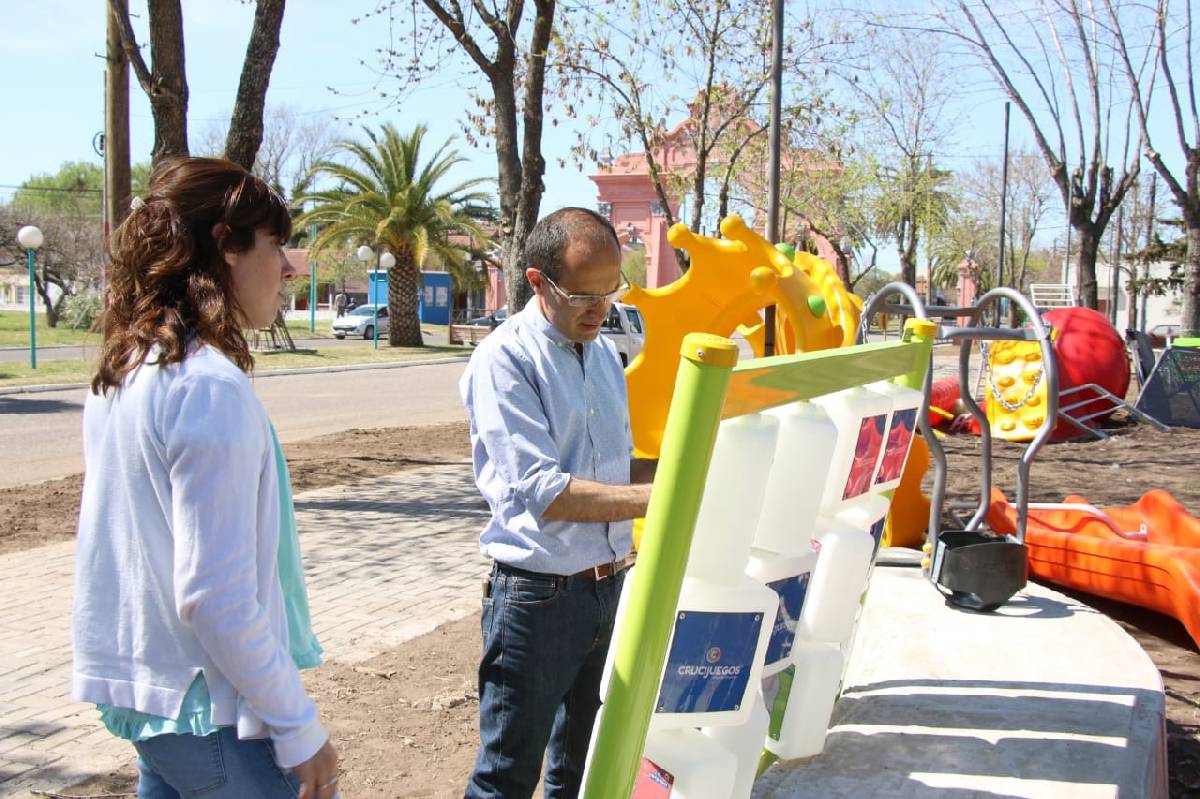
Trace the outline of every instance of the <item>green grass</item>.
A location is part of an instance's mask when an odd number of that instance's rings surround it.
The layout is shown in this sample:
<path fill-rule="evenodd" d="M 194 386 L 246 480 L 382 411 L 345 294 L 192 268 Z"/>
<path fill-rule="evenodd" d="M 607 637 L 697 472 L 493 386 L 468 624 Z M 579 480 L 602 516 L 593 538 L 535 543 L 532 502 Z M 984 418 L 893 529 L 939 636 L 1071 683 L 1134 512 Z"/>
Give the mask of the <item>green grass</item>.
<path fill-rule="evenodd" d="M 100 347 L 100 334 L 82 330 L 72 330 L 62 322 L 55 328 L 47 327 L 44 314 L 39 313 L 35 315 L 37 343 L 39 347 L 60 344 Z M 28 313 L 13 311 L 0 311 L 0 346 L 29 346 Z M 314 332 L 310 333 L 308 321 L 288 320 L 287 325 L 291 337 L 301 339 L 332 339 L 329 320 L 318 320 Z M 446 335 L 447 325 L 422 324 L 421 329 L 427 335 Z"/>
<path fill-rule="evenodd" d="M 86 330 L 74 330 L 62 323 L 54 328 L 47 327 L 45 314 L 36 312 L 35 317 L 37 342 L 38 346 L 58 344 L 94 344 L 99 347 L 100 335 Z M 29 318 L 27 312 L 11 311 L 0 311 L 0 346 L 29 346 Z"/>
<path fill-rule="evenodd" d="M 428 360 L 467 355 L 471 350 L 460 346 L 390 347 L 383 342 L 376 351 L 370 342 L 359 345 L 348 345 L 295 353 L 280 352 L 256 353 L 256 370 L 262 371 L 281 369 L 307 368 L 418 360 Z"/>
<path fill-rule="evenodd" d="M 310 332 L 308 320 L 287 320 L 287 327 L 291 336 L 296 339 L 312 339 L 316 338 L 325 339 L 333 338 L 331 331 L 331 320 L 317 320 L 314 332 Z M 448 325 L 422 324 L 421 329 L 424 334 L 429 335 L 446 334 Z"/>
<path fill-rule="evenodd" d="M 314 332 L 309 331 L 309 321 L 289 320 L 285 323 L 292 338 L 312 339 L 313 338 L 332 338 L 330 330 L 330 322 L 327 320 L 317 320 Z"/>
<path fill-rule="evenodd" d="M 283 353 L 269 352 L 255 353 L 256 369 L 260 373 L 278 369 L 308 368 L 439 359 L 470 354 L 470 349 L 464 347 L 432 346 L 416 348 L 382 346 L 375 351 L 370 343 L 340 346 L 295 353 Z M 40 360 L 37 370 L 32 370 L 27 363 L 0 363 L 0 387 L 42 384 L 56 384 L 85 383 L 92 379 L 95 367 L 95 357 L 84 359 Z"/>
<path fill-rule="evenodd" d="M 93 376 L 95 360 L 85 359 L 39 360 L 37 370 L 30 369 L 28 361 L 17 363 L 5 362 L 0 364 L 0 387 L 41 384 L 64 384 L 89 382 Z"/>

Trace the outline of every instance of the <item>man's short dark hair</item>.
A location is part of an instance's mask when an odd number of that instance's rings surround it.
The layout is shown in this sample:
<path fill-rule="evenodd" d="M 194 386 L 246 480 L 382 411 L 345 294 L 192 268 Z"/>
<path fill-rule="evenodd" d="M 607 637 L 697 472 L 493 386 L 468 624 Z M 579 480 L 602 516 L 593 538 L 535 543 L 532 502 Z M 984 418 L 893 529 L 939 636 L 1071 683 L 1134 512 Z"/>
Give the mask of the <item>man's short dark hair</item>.
<path fill-rule="evenodd" d="M 565 207 L 546 216 L 537 223 L 526 239 L 525 254 L 527 266 L 539 270 L 553 281 L 560 279 L 562 268 L 562 259 L 569 242 L 574 239 L 583 239 L 598 247 L 610 240 L 620 251 L 620 244 L 616 231 L 609 219 L 590 209 L 579 207 Z"/>

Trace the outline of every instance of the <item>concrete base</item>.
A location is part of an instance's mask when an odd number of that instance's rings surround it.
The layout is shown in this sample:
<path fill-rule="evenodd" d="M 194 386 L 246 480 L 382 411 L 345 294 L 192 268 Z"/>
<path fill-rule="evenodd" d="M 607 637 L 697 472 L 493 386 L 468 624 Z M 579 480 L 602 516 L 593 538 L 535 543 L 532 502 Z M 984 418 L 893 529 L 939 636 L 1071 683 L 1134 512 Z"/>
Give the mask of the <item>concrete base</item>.
<path fill-rule="evenodd" d="M 951 608 L 912 562 L 876 568 L 842 698 L 836 708 L 823 755 L 774 765 L 755 785 L 755 799 L 894 797 L 1167 797 L 1167 785 L 1163 688 L 1158 672 L 1136 642 L 1107 617 L 1057 592 L 1031 584 L 994 614 L 975 614 Z"/>

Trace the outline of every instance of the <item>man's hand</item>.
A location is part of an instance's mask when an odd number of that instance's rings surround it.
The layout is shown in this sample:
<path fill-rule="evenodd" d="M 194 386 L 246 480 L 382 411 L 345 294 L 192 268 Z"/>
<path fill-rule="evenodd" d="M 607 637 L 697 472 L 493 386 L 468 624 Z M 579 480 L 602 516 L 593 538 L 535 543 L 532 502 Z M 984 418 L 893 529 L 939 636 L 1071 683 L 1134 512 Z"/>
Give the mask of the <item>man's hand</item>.
<path fill-rule="evenodd" d="M 293 772 L 301 784 L 299 799 L 330 799 L 337 793 L 338 769 L 338 754 L 329 740 L 309 759 L 293 768 Z"/>

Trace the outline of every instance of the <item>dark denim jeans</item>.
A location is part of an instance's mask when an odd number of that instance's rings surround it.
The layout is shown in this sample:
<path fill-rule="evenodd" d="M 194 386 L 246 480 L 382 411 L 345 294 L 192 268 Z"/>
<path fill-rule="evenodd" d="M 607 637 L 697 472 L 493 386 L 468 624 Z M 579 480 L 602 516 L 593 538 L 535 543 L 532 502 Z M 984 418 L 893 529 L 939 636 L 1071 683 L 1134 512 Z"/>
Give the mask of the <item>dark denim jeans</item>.
<path fill-rule="evenodd" d="M 481 747 L 465 795 L 468 799 L 526 799 L 535 790 L 546 753 L 545 797 L 556 799 L 573 799 L 578 795 L 593 724 L 600 702 L 599 687 L 625 573 L 597 582 L 589 578 L 567 578 L 504 570 L 502 566 L 493 570 L 491 596 L 484 599 L 482 616 L 483 650 L 479 671 Z"/>
<path fill-rule="evenodd" d="M 249 796 L 264 799 L 293 799 L 299 795 L 299 783 L 291 772 L 280 768 L 275 761 L 273 744 L 268 740 L 238 740 L 235 727 L 230 726 L 206 736 L 166 734 L 133 743 L 138 752 L 139 783 L 137 795 L 139 799 L 187 799 L 191 797 L 210 799 L 244 799 Z"/>

